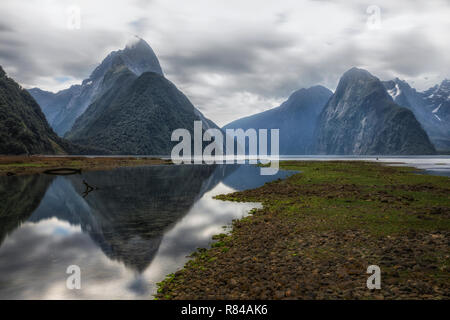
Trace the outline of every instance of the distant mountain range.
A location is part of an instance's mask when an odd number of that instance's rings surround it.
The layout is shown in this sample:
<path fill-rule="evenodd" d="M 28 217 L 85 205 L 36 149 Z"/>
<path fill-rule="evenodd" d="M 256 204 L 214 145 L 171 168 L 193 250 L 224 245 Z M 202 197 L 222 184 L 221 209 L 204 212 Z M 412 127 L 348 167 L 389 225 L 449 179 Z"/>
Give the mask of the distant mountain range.
<path fill-rule="evenodd" d="M 203 115 L 175 85 L 165 78 L 159 62 L 151 47 L 141 38 L 122 50 L 111 52 L 82 84 L 54 93 L 35 88 L 28 90 L 30 95 L 1 70 L 0 75 L 0 123 L 0 154 L 49 153 L 169 155 L 175 142 L 171 142 L 171 134 L 175 129 L 182 128 L 193 131 L 194 120 L 202 121 L 204 130 L 218 127 Z M 425 92 L 419 92 L 412 88 L 404 81 L 397 79 L 382 82 L 365 70 L 353 68 L 342 75 L 335 93 L 320 85 L 294 92 L 289 99 L 276 108 L 231 122 L 221 129 L 280 129 L 280 155 L 322 154 L 347 154 L 352 155 L 375 154 L 434 154 L 437 150 L 450 150 L 450 81 L 446 80 Z"/>
<path fill-rule="evenodd" d="M 231 122 L 222 129 L 237 128 L 247 129 L 252 128 L 280 128 L 280 155 L 330 154 L 346 155 L 378 154 L 432 154 L 436 152 L 423 128 L 427 129 L 429 136 L 436 137 L 433 133 L 436 127 L 426 125 L 429 117 L 437 116 L 423 107 L 423 99 L 419 107 L 415 109 L 404 101 L 395 98 L 389 82 L 382 82 L 365 70 L 353 68 L 341 77 L 339 84 L 334 94 L 326 88 L 319 86 L 299 90 L 295 92 L 279 107 Z M 442 115 L 439 139 L 435 143 L 445 151 L 445 145 L 438 142 L 450 138 L 449 125 L 444 125 L 447 118 Z M 416 113 L 416 109 L 423 110 L 424 115 Z M 439 92 L 439 97 L 449 97 Z M 436 87 L 435 91 L 444 91 Z M 432 109 L 436 112 L 440 109 Z"/>

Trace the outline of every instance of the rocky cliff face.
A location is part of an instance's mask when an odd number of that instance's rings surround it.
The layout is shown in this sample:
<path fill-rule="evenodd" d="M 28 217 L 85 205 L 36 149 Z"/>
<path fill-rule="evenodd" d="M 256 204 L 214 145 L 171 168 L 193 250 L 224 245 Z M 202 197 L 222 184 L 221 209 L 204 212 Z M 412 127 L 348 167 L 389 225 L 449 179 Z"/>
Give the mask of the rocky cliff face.
<path fill-rule="evenodd" d="M 343 75 L 335 92 L 320 115 L 316 133 L 317 139 L 316 146 L 316 153 L 323 154 L 374 155 L 379 154 L 391 155 L 410 154 L 434 154 L 435 150 L 426 133 L 411 111 L 394 103 L 379 79 L 362 69 L 352 68 Z"/>

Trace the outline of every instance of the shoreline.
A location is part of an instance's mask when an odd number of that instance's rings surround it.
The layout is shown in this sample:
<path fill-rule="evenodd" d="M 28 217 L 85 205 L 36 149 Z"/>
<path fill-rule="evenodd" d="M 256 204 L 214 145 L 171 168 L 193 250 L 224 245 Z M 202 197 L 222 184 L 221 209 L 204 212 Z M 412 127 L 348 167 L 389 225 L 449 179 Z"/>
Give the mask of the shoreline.
<path fill-rule="evenodd" d="M 283 161 L 280 168 L 302 171 L 283 180 L 273 181 L 259 188 L 217 196 L 218 201 L 261 202 L 263 208 L 253 210 L 249 216 L 233 222 L 231 234 L 214 235 L 211 248 L 195 251 L 182 269 L 168 276 L 159 284 L 155 299 L 240 299 L 450 299 L 450 293 L 450 192 L 450 178 L 417 174 L 418 168 L 406 167 L 392 167 L 373 162 L 333 161 L 328 162 L 302 161 Z M 366 286 L 368 265 L 378 265 L 381 269 L 381 290 L 369 290 Z"/>
<path fill-rule="evenodd" d="M 94 156 L 50 156 L 40 155 L 38 156 L 0 156 L 0 176 L 25 175 L 44 173 L 44 171 L 51 169 L 68 168 L 85 171 L 107 170 L 122 167 L 129 167 L 153 165 L 167 165 L 173 163 L 169 160 L 151 157 L 135 157 L 129 156 L 125 157 L 115 156 L 108 157 Z"/>

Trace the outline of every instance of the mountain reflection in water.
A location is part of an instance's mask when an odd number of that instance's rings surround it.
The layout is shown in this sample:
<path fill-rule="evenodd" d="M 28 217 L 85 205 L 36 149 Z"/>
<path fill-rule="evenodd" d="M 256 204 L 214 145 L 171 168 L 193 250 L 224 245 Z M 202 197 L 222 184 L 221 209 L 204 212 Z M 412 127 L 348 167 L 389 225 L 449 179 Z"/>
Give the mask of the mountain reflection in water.
<path fill-rule="evenodd" d="M 252 208 L 259 204 L 225 202 L 212 199 L 214 195 L 260 186 L 266 182 L 293 174 L 287 171 L 280 171 L 276 176 L 260 176 L 258 167 L 246 165 L 212 166 L 161 166 L 117 169 L 108 171 L 83 172 L 82 175 L 60 176 L 37 175 L 0 178 L 0 299 L 68 299 L 151 298 L 156 282 L 161 281 L 166 274 L 176 271 L 185 263 L 187 255 L 198 247 L 208 246 L 212 235 L 221 232 L 223 225 L 227 225 L 234 219 L 243 217 Z M 66 268 L 71 265 L 80 265 L 82 290 L 67 290 L 66 285 Z M 86 188 L 84 182 L 99 187 L 83 197 Z"/>

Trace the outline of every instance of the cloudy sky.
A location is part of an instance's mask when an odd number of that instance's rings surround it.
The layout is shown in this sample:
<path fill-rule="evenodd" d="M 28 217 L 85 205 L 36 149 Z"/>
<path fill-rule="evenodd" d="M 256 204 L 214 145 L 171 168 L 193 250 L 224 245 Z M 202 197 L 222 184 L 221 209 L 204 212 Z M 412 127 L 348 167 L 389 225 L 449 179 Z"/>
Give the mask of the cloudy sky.
<path fill-rule="evenodd" d="M 82 82 L 110 51 L 120 49 L 135 35 L 142 37 L 150 44 L 159 58 L 167 78 L 176 84 L 205 115 L 221 126 L 239 117 L 256 113 L 278 105 L 297 89 L 319 84 L 334 90 L 341 74 L 352 66 L 365 68 L 383 80 L 399 77 L 422 91 L 450 76 L 449 34 L 450 28 L 450 1 L 446 0 L 263 0 L 138 0 L 132 1 L 88 0 L 0 0 L 0 63 L 9 75 L 27 88 L 34 87 L 55 91 Z"/>

